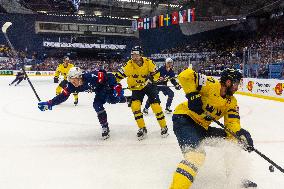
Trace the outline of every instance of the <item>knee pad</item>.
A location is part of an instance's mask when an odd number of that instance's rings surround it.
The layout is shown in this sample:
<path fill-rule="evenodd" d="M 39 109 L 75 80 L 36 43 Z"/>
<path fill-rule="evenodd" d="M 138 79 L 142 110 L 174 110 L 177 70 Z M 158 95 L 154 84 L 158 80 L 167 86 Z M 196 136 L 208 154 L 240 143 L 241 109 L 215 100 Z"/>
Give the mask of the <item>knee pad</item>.
<path fill-rule="evenodd" d="M 105 110 L 104 110 L 97 112 L 97 114 L 99 121 L 102 126 L 106 126 L 108 124 L 107 119 L 107 114 Z"/>
<path fill-rule="evenodd" d="M 96 112 L 100 112 L 100 111 L 104 110 L 103 104 L 99 103 L 93 102 L 93 108 L 94 108 Z"/>
<path fill-rule="evenodd" d="M 133 112 L 140 110 L 141 110 L 141 101 L 137 100 L 135 100 L 131 102 L 131 108 Z"/>
<path fill-rule="evenodd" d="M 162 112 L 162 109 L 159 103 L 154 103 L 150 104 L 150 105 L 152 109 L 155 114 Z"/>

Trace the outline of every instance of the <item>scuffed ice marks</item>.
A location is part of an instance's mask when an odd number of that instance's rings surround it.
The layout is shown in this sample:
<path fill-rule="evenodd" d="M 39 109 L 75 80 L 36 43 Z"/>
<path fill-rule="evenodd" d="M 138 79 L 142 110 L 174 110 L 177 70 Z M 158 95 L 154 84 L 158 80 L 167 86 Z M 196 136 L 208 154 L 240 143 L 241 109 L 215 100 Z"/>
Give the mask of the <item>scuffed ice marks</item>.
<path fill-rule="evenodd" d="M 204 165 L 200 168 L 196 178 L 193 184 L 192 189 L 240 189 L 242 181 L 249 178 L 249 169 L 251 165 L 251 162 L 248 156 L 248 153 L 242 150 L 238 144 L 222 139 L 207 139 L 201 144 L 199 148 L 205 149 L 206 157 Z"/>

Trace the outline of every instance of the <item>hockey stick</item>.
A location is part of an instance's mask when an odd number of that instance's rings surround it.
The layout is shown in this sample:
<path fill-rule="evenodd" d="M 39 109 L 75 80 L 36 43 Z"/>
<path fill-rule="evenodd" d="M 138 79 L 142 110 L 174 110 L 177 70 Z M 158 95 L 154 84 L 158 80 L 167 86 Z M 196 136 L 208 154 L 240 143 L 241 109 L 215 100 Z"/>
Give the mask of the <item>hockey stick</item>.
<path fill-rule="evenodd" d="M 144 84 L 143 84 L 131 87 L 126 87 L 122 89 L 133 89 L 138 88 L 144 86 L 145 86 L 150 83 L 146 83 Z M 156 83 L 158 82 L 152 82 L 152 84 L 158 87 L 164 86 L 169 87 L 176 87 L 173 85 L 168 86 L 166 85 L 160 85 Z"/>
<path fill-rule="evenodd" d="M 17 59 L 21 61 L 20 57 L 19 59 L 17 53 L 14 48 L 9 39 L 7 33 L 7 29 L 13 24 L 10 22 L 6 22 L 2 27 L 2 31 L 7 42 L 9 47 L 11 48 L 12 53 L 15 57 Z M 41 100 L 38 95 L 36 91 L 27 74 L 24 67 L 24 63 L 22 63 L 21 67 L 23 72 L 24 72 L 26 79 L 27 77 L 28 82 L 37 98 L 40 103 Z"/>
<path fill-rule="evenodd" d="M 240 143 L 245 145 L 248 146 L 243 140 L 232 131 L 223 124 L 220 122 L 214 119 L 214 118 L 207 114 L 207 116 L 209 116 L 213 122 L 214 122 L 220 126 L 226 131 L 228 132 L 237 139 Z M 284 173 L 284 169 L 277 164 L 261 152 L 255 148 L 251 146 L 250 146 L 255 153 L 256 153 L 268 162 L 273 166 L 275 167 L 283 173 Z M 269 167 L 269 170 L 271 170 L 271 167 Z"/>
<path fill-rule="evenodd" d="M 158 87 L 164 87 L 162 86 L 170 87 L 174 87 L 172 88 L 176 87 L 172 85 L 166 86 L 168 85 L 155 85 Z"/>
<path fill-rule="evenodd" d="M 127 87 L 123 88 L 124 90 L 127 89 L 133 89 L 138 88 L 142 86 L 145 86 L 143 85 L 137 85 L 139 86 L 131 87 Z M 160 87 L 166 86 L 167 87 L 175 88 L 175 86 L 171 85 L 170 86 L 164 85 L 155 85 L 155 83 L 153 83 L 155 86 Z"/>

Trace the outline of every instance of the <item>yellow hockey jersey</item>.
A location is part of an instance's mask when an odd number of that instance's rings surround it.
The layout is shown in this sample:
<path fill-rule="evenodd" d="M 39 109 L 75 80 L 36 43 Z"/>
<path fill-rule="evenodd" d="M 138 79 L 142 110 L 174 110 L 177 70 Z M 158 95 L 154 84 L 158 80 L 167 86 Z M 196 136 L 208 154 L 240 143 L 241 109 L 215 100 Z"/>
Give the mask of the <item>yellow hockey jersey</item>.
<path fill-rule="evenodd" d="M 236 98 L 233 96 L 227 96 L 226 98 L 222 98 L 220 95 L 221 84 L 217 79 L 200 74 L 196 73 L 191 69 L 186 69 L 178 75 L 178 80 L 184 91 L 187 94 L 191 92 L 198 92 L 201 94 L 201 98 L 203 103 L 203 110 L 215 119 L 218 120 L 224 116 L 224 125 L 232 131 L 236 132 L 240 130 L 240 120 L 239 111 Z M 188 100 L 178 105 L 175 109 L 174 114 L 185 114 L 189 116 L 197 123 L 207 129 L 212 122 L 205 120 L 206 113 L 200 115 L 188 109 Z"/>
<path fill-rule="evenodd" d="M 69 65 L 65 68 L 63 65 L 63 63 L 61 64 L 59 64 L 57 68 L 55 73 L 55 77 L 56 77 L 58 78 L 60 74 L 64 77 L 64 80 L 67 80 L 67 76 L 69 71 L 73 66 L 74 68 L 74 65 L 70 63 L 67 64 Z"/>
<path fill-rule="evenodd" d="M 160 75 L 156 70 L 156 66 L 153 62 L 153 61 L 145 57 L 142 57 L 143 61 L 143 62 L 142 66 L 139 66 L 131 59 L 123 65 L 121 69 L 117 72 L 115 74 L 117 81 L 119 82 L 123 79 L 127 77 L 127 83 L 130 90 L 141 90 L 145 87 L 147 83 L 146 82 L 150 75 L 154 76 L 154 81 L 157 81 Z"/>

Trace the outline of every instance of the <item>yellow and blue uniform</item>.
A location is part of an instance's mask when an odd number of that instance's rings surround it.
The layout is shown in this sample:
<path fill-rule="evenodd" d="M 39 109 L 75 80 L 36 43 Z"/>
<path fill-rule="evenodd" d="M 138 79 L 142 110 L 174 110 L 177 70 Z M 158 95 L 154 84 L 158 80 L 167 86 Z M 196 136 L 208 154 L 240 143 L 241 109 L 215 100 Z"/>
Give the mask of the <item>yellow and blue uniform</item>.
<path fill-rule="evenodd" d="M 202 109 L 208 114 L 216 120 L 218 120 L 224 116 L 224 123 L 231 131 L 236 132 L 240 130 L 240 119 L 238 111 L 237 99 L 233 96 L 228 96 L 224 98 L 220 96 L 221 83 L 217 79 L 196 73 L 191 69 L 187 69 L 179 74 L 178 79 L 180 84 L 184 90 L 185 94 L 189 94 L 190 92 L 194 92 L 198 91 L 200 93 L 203 104 Z M 212 121 L 208 121 L 204 118 L 207 114 L 202 114 L 200 115 L 196 113 L 188 108 L 188 100 L 178 105 L 175 109 L 174 114 L 186 115 L 190 117 L 197 123 L 203 127 L 207 130 Z"/>
<path fill-rule="evenodd" d="M 189 189 L 191 186 L 197 173 L 198 169 L 203 163 L 205 159 L 205 153 L 203 149 L 197 149 L 198 146 L 202 140 L 208 137 L 232 137 L 222 129 L 211 127 L 209 126 L 212 121 L 208 119 L 208 114 L 216 120 L 218 120 L 223 117 L 225 126 L 235 133 L 241 130 L 240 119 L 236 97 L 227 95 L 224 99 L 220 94 L 221 84 L 217 79 L 203 75 L 197 73 L 191 69 L 186 69 L 178 75 L 178 80 L 184 91 L 187 95 L 195 92 L 200 94 L 202 102 L 202 112 L 199 114 L 189 108 L 190 101 L 183 102 L 176 107 L 173 116 L 173 129 L 183 153 L 185 159 L 178 164 L 170 189 Z"/>
<path fill-rule="evenodd" d="M 153 81 L 157 81 L 160 75 L 156 70 L 156 66 L 153 61 L 145 57 L 142 57 L 143 64 L 140 66 L 138 65 L 131 59 L 127 62 L 124 65 L 115 75 L 118 82 L 126 77 L 127 79 L 128 88 L 132 91 L 132 97 L 131 108 L 138 126 L 140 128 L 145 128 L 145 124 L 141 110 L 141 105 L 143 101 L 144 96 L 147 95 L 152 109 L 155 114 L 159 124 L 161 128 L 166 128 L 166 123 L 164 114 L 160 105 L 160 101 L 157 97 L 157 91 L 154 85 L 148 82 L 151 77 Z"/>
<path fill-rule="evenodd" d="M 61 74 L 63 77 L 63 79 L 57 87 L 56 90 L 56 95 L 58 95 L 62 92 L 63 88 L 65 88 L 68 82 L 67 79 L 68 73 L 71 68 L 75 66 L 74 65 L 70 63 L 69 62 L 67 67 L 64 66 L 64 63 L 60 63 L 62 64 L 59 64 L 57 68 L 55 73 L 54 78 L 57 78 L 58 79 Z M 74 97 L 74 101 L 77 102 L 78 102 L 78 93 L 73 93 Z"/>

